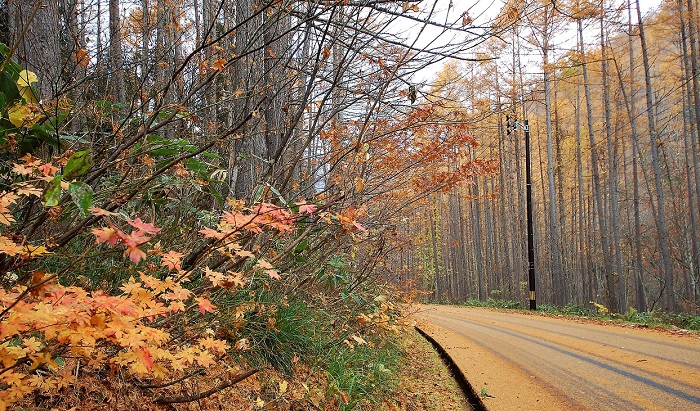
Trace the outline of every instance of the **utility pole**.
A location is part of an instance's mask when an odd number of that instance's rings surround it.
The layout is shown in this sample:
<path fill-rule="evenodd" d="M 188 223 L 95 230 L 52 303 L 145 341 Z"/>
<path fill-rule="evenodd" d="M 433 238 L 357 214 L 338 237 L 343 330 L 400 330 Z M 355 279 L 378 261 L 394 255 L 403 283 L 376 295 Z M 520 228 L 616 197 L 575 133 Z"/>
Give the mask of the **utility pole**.
<path fill-rule="evenodd" d="M 519 127 L 524 131 L 525 137 L 526 182 L 526 207 L 527 229 L 528 255 L 528 273 L 529 295 L 529 310 L 536 310 L 536 283 L 535 266 L 533 213 L 532 206 L 532 186 L 530 152 L 530 130 L 527 118 L 523 123 L 519 123 L 515 117 L 511 120 L 510 116 L 506 114 L 507 132 L 508 136 Z"/>

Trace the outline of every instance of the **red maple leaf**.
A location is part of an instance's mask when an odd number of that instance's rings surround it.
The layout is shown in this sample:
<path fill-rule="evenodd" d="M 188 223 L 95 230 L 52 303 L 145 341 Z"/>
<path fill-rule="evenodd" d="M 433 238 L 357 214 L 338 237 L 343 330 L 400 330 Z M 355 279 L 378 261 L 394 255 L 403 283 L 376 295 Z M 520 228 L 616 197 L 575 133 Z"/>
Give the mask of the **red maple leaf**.
<path fill-rule="evenodd" d="M 156 227 L 152 224 L 143 222 L 138 216 L 135 220 L 127 221 L 129 225 L 130 225 L 138 230 L 144 232 L 142 233 L 154 234 L 160 231 L 162 229 Z"/>
<path fill-rule="evenodd" d="M 131 247 L 127 247 L 127 249 L 124 253 L 129 255 L 130 260 L 137 264 L 141 261 L 141 260 L 146 258 L 146 253 L 142 250 L 135 246 Z"/>
<path fill-rule="evenodd" d="M 299 213 L 306 213 L 311 214 L 315 213 L 318 209 L 319 208 L 314 205 L 310 204 L 301 204 L 303 205 L 299 205 Z"/>
<path fill-rule="evenodd" d="M 145 367 L 149 373 L 154 364 L 151 354 L 147 347 L 142 347 L 137 351 L 138 357 L 138 358 L 143 366 Z"/>

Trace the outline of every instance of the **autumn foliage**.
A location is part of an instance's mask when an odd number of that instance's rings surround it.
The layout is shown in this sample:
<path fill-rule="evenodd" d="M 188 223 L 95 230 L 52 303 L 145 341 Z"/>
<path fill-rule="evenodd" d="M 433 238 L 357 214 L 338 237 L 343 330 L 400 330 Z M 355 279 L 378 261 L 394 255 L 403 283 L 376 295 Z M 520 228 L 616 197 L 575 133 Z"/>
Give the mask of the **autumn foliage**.
<path fill-rule="evenodd" d="M 139 218 L 126 218 L 123 214 L 96 207 L 86 207 L 95 226 L 90 230 L 96 245 L 119 251 L 138 268 L 120 287 L 115 295 L 101 290 L 61 285 L 58 273 L 28 268 L 54 253 L 55 246 L 47 242 L 32 245 L 11 232 L 20 205 L 26 205 L 37 199 L 45 199 L 56 189 L 58 198 L 70 192 L 72 181 L 63 181 L 54 187 L 60 168 L 27 154 L 11 167 L 16 179 L 0 196 L 0 221 L 6 228 L 0 236 L 3 264 L 7 268 L 0 293 L 0 358 L 3 368 L 0 372 L 0 382 L 4 387 L 0 397 L 0 410 L 34 392 L 50 393 L 71 386 L 73 369 L 80 364 L 87 369 L 111 368 L 124 369 L 139 378 L 172 379 L 192 369 L 205 369 L 212 366 L 231 349 L 247 350 L 249 342 L 242 338 L 231 346 L 228 341 L 215 337 L 212 330 L 198 331 L 178 324 L 215 314 L 217 309 L 210 299 L 211 294 L 232 293 L 250 284 L 258 272 L 273 280 L 281 280 L 280 274 L 268 260 L 245 248 L 241 240 L 247 236 L 264 235 L 269 239 L 290 234 L 311 217 L 350 231 L 365 230 L 354 218 L 317 209 L 316 205 L 301 202 L 293 205 L 296 210 L 267 203 L 247 207 L 241 202 L 231 202 L 231 210 L 223 213 L 215 226 L 199 229 L 199 237 L 208 242 L 198 255 L 217 254 L 239 269 L 211 269 L 201 260 L 183 269 L 183 252 L 163 249 L 157 241 L 162 229 Z M 46 207 L 48 216 L 57 210 L 61 206 Z M 31 277 L 23 282 L 17 273 L 25 273 Z M 68 159 L 67 164 L 72 162 L 79 153 Z M 78 195 L 72 198 L 80 205 Z M 185 339 L 177 345 L 172 341 Z"/>
<path fill-rule="evenodd" d="M 292 398 L 298 407 L 357 403 L 351 392 L 359 377 L 372 387 L 391 375 L 384 366 L 352 378 L 347 386 L 334 372 L 354 371 L 350 360 L 326 373 L 323 362 L 364 350 L 367 355 L 386 346 L 385 336 L 396 332 L 397 305 L 385 295 L 386 281 L 395 275 L 385 262 L 395 246 L 392 229 L 405 215 L 407 207 L 433 193 L 454 188 L 475 174 L 492 173 L 498 162 L 480 159 L 469 152 L 478 139 L 463 112 L 452 112 L 440 102 L 418 103 L 418 89 L 398 80 L 416 55 L 405 47 L 373 37 L 375 25 L 362 20 L 366 7 L 343 3 L 296 4 L 274 1 L 235 11 L 249 15 L 234 29 L 210 21 L 211 30 L 194 30 L 184 5 L 169 4 L 166 25 L 162 10 L 129 9 L 122 27 L 111 9 L 108 54 L 85 42 L 85 32 L 75 33 L 75 47 L 60 52 L 62 72 L 57 75 L 11 45 L 0 45 L 0 324 L 0 408 L 54 405 L 69 392 L 98 391 L 90 382 L 99 382 L 110 392 L 112 381 L 139 389 L 140 400 L 152 405 L 201 401 L 239 383 L 248 383 L 260 393 L 251 400 L 260 407 L 273 400 Z M 275 395 L 266 395 L 261 369 L 302 375 L 306 382 L 274 380 Z M 391 4 L 387 7 L 405 16 L 423 12 L 416 4 Z M 260 26 L 265 28 L 264 47 L 249 49 Z M 359 23 L 366 28 L 346 38 L 342 29 Z M 309 36 L 304 51 L 294 49 L 302 36 Z M 334 13 L 336 8 L 357 8 L 358 12 Z M 229 13 L 231 5 L 223 1 L 218 12 Z M 331 37 L 322 25 L 336 25 Z M 306 18 L 307 6 L 318 9 Z M 335 77 L 347 84 L 326 83 Z"/>

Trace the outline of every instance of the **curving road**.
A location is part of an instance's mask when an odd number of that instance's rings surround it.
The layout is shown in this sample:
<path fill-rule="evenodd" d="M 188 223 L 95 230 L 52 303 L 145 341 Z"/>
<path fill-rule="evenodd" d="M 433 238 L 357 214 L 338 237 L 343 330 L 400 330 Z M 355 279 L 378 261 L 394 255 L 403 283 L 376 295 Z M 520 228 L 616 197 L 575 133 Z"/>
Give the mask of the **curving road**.
<path fill-rule="evenodd" d="M 447 350 L 464 373 L 476 392 L 484 394 L 486 407 L 490 410 L 674 410 L 685 411 L 700 410 L 700 336 L 696 334 L 678 334 L 629 326 L 607 325 L 520 313 L 511 313 L 475 308 L 444 306 L 424 306 L 419 315 L 422 327 Z"/>

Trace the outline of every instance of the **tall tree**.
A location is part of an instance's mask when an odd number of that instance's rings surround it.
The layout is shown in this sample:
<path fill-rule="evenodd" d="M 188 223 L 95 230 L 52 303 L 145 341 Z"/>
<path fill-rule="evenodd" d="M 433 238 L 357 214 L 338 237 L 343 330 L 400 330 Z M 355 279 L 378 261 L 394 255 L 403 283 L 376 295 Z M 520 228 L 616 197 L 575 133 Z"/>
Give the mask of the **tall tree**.
<path fill-rule="evenodd" d="M 594 129 L 591 90 L 586 56 L 583 48 L 584 42 L 582 22 L 580 17 L 577 22 L 578 26 L 579 40 L 579 45 L 581 52 L 582 59 L 581 66 L 583 71 L 585 100 L 586 100 L 588 134 L 591 153 L 591 168 L 593 180 L 593 190 L 594 194 L 593 201 L 595 205 L 596 214 L 596 218 L 598 225 L 604 263 L 604 274 L 606 282 L 606 303 L 609 309 L 615 312 L 619 311 L 618 299 L 615 290 L 615 282 L 608 229 L 603 209 L 602 184 L 600 176 L 600 170 L 597 147 Z"/>
<path fill-rule="evenodd" d="M 676 311 L 676 302 L 674 292 L 674 280 L 665 211 L 665 197 L 662 186 L 659 147 L 659 140 L 656 126 L 650 65 L 644 25 L 638 0 L 636 0 L 639 36 L 641 45 L 642 58 L 644 71 L 646 106 L 646 110 L 650 139 L 650 145 L 656 202 L 658 233 L 661 252 L 660 270 L 663 281 L 663 292 L 665 296 L 665 308 L 670 311 Z"/>
<path fill-rule="evenodd" d="M 59 33 L 61 33 L 59 21 L 59 2 L 55 0 L 42 0 L 38 1 L 21 0 L 7 4 L 7 39 L 14 57 L 21 66 L 34 72 L 44 74 L 38 84 L 40 93 L 48 98 L 54 98 L 62 87 L 62 58 Z"/>

